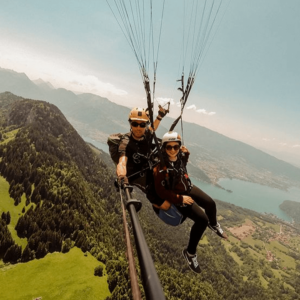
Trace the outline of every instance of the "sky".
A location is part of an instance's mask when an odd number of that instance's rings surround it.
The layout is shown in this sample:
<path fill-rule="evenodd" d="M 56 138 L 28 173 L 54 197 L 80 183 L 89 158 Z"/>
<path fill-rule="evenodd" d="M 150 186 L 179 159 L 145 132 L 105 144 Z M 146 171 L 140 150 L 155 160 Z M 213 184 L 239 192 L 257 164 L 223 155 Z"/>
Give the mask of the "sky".
<path fill-rule="evenodd" d="M 212 40 L 200 66 L 183 115 L 185 121 L 196 123 L 234 139 L 239 140 L 296 165 L 300 166 L 300 57 L 300 0 L 224 0 L 224 4 L 217 20 Z M 102 0 L 81 1 L 77 0 L 53 0 L 49 1 L 29 0 L 0 0 L 0 67 L 24 73 L 32 80 L 40 78 L 51 83 L 56 88 L 61 87 L 78 92 L 89 92 L 105 97 L 114 102 L 130 107 L 146 107 L 145 92 L 136 58 L 106 1 Z M 183 45 L 187 44 L 187 37 L 183 38 L 182 29 L 185 19 L 182 14 L 185 1 L 192 3 L 193 0 L 166 0 L 165 4 L 158 56 L 155 111 L 158 104 L 170 98 L 171 106 L 170 117 L 177 117 L 180 112 L 178 105 L 181 95 L 178 89 L 182 69 L 181 62 Z M 153 0 L 156 21 L 154 27 L 156 34 L 160 24 L 161 0 Z"/>

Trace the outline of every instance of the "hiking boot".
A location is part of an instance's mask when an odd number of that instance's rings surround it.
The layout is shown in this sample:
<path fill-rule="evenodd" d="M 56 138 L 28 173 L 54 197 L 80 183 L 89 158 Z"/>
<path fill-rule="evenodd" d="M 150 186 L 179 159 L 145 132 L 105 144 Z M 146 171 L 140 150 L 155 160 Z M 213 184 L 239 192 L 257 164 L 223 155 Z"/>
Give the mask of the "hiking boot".
<path fill-rule="evenodd" d="M 227 241 L 228 237 L 227 234 L 224 232 L 219 223 L 217 223 L 217 224 L 213 226 L 209 224 L 208 225 L 209 228 L 216 233 L 216 234 L 222 238 L 226 239 Z"/>
<path fill-rule="evenodd" d="M 190 268 L 190 269 L 196 273 L 201 273 L 201 270 L 198 263 L 197 258 L 197 254 L 192 255 L 187 252 L 187 249 L 184 249 L 182 252 L 182 253 L 184 257 L 187 261 Z"/>

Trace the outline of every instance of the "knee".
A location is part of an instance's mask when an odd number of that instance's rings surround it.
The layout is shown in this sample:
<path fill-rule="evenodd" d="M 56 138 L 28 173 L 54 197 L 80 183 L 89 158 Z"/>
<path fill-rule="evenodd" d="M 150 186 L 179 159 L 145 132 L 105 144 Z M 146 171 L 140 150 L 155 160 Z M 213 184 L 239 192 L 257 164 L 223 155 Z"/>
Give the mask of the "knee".
<path fill-rule="evenodd" d="M 214 210 L 216 210 L 216 205 L 215 201 L 211 198 L 210 197 L 207 207 L 207 209 Z"/>

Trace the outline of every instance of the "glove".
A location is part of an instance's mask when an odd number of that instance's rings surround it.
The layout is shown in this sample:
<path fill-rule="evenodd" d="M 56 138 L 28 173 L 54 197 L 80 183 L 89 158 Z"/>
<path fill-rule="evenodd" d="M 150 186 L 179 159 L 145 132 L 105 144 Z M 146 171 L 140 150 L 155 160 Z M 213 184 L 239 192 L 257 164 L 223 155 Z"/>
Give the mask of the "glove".
<path fill-rule="evenodd" d="M 165 116 L 169 111 L 165 109 L 161 106 L 159 104 L 159 109 L 158 114 L 162 120 L 163 116 L 164 118 Z"/>
<path fill-rule="evenodd" d="M 118 183 L 120 187 L 121 185 L 121 187 L 125 184 L 129 185 L 127 184 L 129 184 L 128 178 L 124 175 L 120 175 L 119 177 L 118 175 Z"/>

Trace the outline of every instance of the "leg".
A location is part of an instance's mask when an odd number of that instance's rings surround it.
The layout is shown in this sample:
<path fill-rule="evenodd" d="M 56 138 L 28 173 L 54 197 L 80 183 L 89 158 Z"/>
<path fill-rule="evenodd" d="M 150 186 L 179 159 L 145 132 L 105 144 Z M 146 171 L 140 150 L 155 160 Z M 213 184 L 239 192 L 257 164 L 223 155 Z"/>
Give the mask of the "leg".
<path fill-rule="evenodd" d="M 206 215 L 200 207 L 194 202 L 193 204 L 185 207 L 178 207 L 178 210 L 186 217 L 191 218 L 194 222 L 190 232 L 190 238 L 189 243 L 187 249 L 183 249 L 182 253 L 184 257 L 187 261 L 190 269 L 196 273 L 200 273 L 201 271 L 197 258 L 196 249 L 199 242 L 208 224 L 208 219 Z"/>
<path fill-rule="evenodd" d="M 207 216 L 210 224 L 212 225 L 216 225 L 217 223 L 217 213 L 216 204 L 214 200 L 208 195 L 196 186 L 194 185 L 188 195 L 189 196 L 201 207 L 204 209 Z"/>
<path fill-rule="evenodd" d="M 217 221 L 217 211 L 215 201 L 209 196 L 196 186 L 193 186 L 192 190 L 190 191 L 189 196 L 193 198 L 193 199 L 200 207 L 204 208 L 209 221 L 209 228 L 215 232 L 216 234 L 225 239 L 229 238 L 228 237 L 226 233 L 223 230 L 220 225 Z"/>
<path fill-rule="evenodd" d="M 193 220 L 194 222 L 190 232 L 190 238 L 187 250 L 189 254 L 195 254 L 197 246 L 208 224 L 208 220 L 207 216 L 199 206 L 195 203 L 191 204 L 193 205 L 188 205 L 185 207 L 178 207 L 178 209 L 184 216 L 189 218 Z"/>

